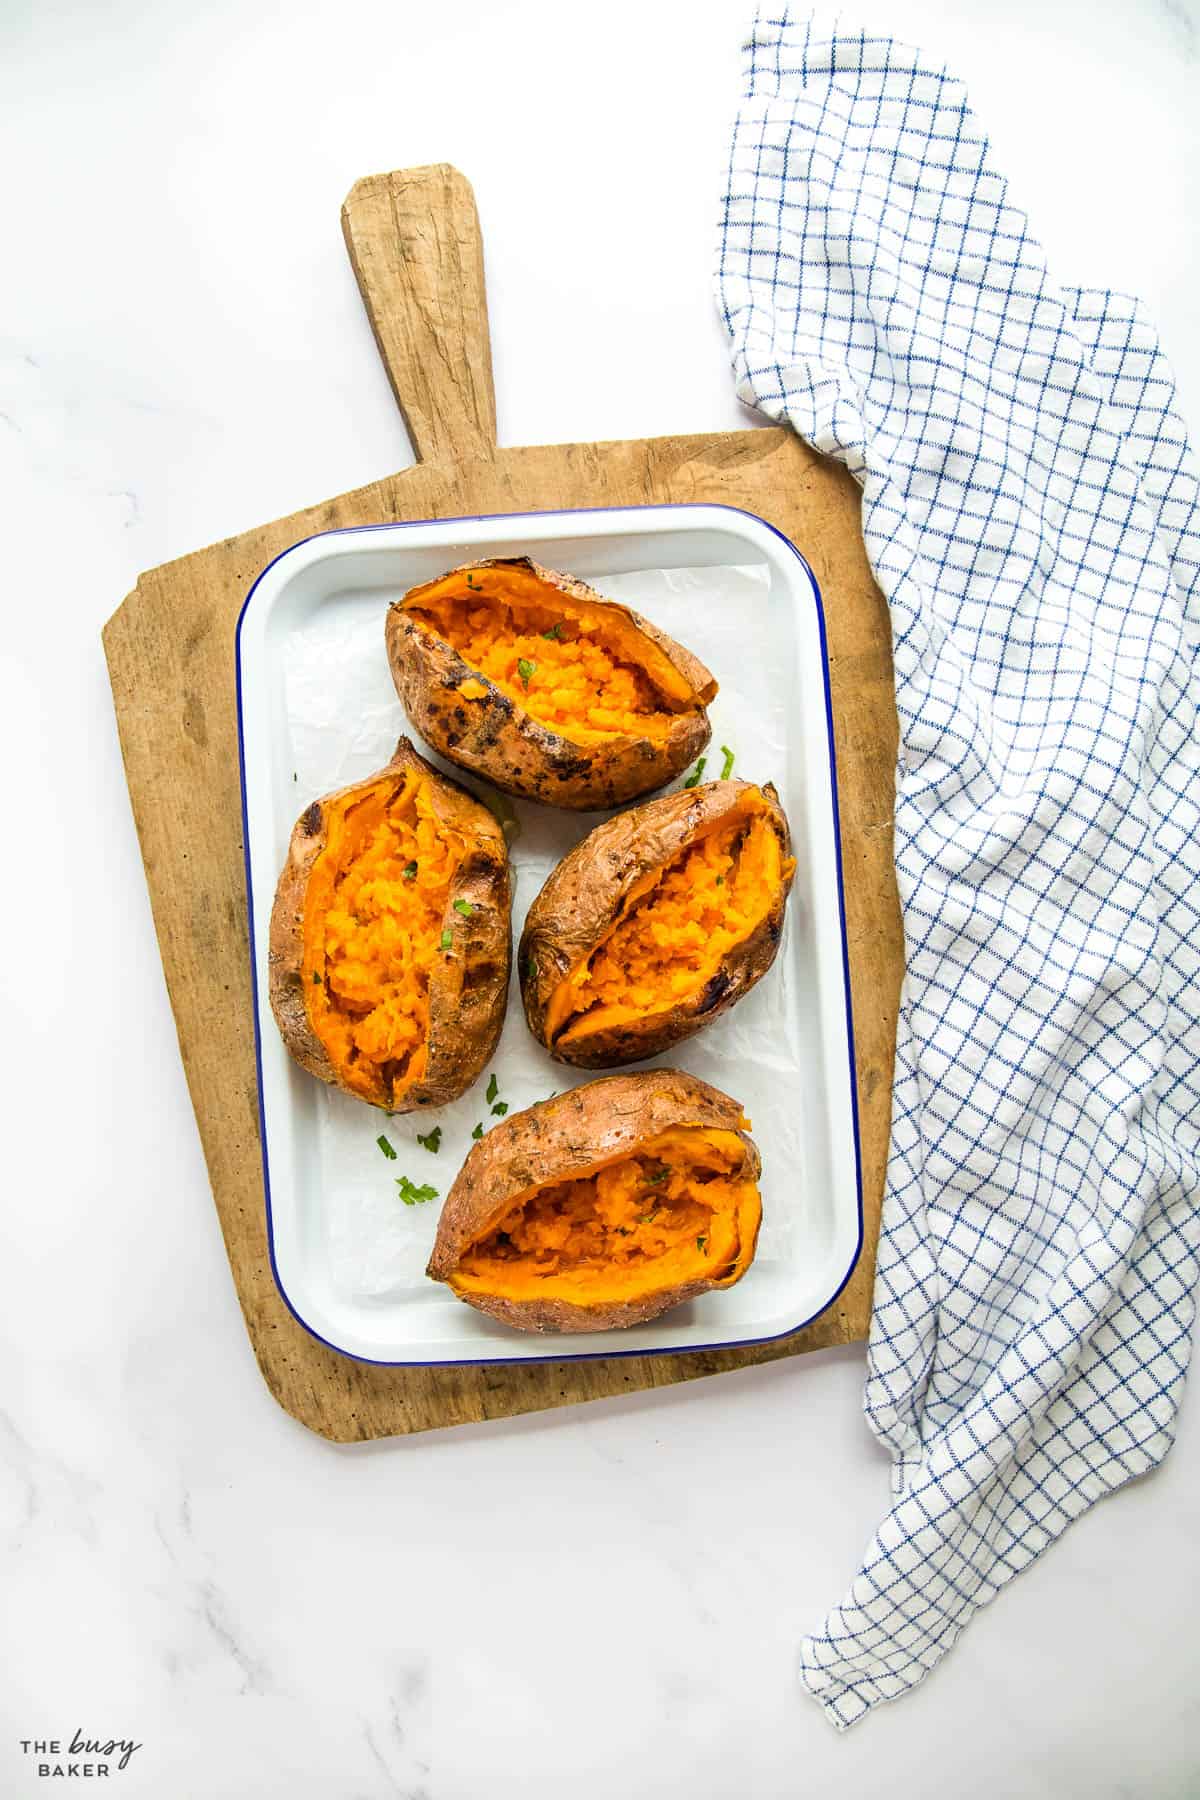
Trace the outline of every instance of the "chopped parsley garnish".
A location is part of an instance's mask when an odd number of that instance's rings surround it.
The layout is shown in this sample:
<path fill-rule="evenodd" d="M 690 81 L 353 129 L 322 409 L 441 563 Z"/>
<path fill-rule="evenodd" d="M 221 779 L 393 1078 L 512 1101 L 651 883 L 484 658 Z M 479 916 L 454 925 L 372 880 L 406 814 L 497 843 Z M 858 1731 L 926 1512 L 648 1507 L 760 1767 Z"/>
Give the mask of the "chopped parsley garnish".
<path fill-rule="evenodd" d="M 645 1215 L 638 1216 L 637 1222 L 641 1224 L 652 1224 L 658 1215 L 660 1208 L 656 1205 L 651 1212 Z"/>
<path fill-rule="evenodd" d="M 491 1109 L 493 1116 L 501 1117 L 505 1116 L 509 1108 L 507 1103 L 499 1101 L 493 1105 Z"/>
<path fill-rule="evenodd" d="M 397 1152 L 386 1136 L 381 1134 L 377 1139 L 377 1145 L 384 1156 L 390 1160 L 395 1160 L 397 1157 Z"/>
<path fill-rule="evenodd" d="M 453 901 L 453 909 L 459 913 L 462 917 L 470 917 L 474 910 L 474 906 L 468 901 L 462 898 L 458 898 Z"/>
<path fill-rule="evenodd" d="M 728 780 L 731 776 L 735 761 L 735 753 L 727 746 L 721 745 L 724 760 L 721 775 L 721 780 Z"/>
<path fill-rule="evenodd" d="M 707 761 L 707 757 L 701 756 L 692 772 L 687 778 L 683 785 L 685 789 L 691 789 L 697 787 L 701 780 Z"/>
<path fill-rule="evenodd" d="M 619 1235 L 631 1235 L 631 1228 L 619 1226 L 617 1226 L 616 1230 Z"/>
<path fill-rule="evenodd" d="M 416 1142 L 429 1152 L 435 1154 L 439 1151 L 442 1135 L 442 1128 L 438 1124 L 427 1135 L 417 1134 Z"/>
<path fill-rule="evenodd" d="M 518 674 L 525 689 L 528 690 L 530 678 L 536 670 L 536 663 L 526 658 L 519 658 L 517 667 Z"/>
<path fill-rule="evenodd" d="M 558 621 L 549 630 L 545 631 L 540 634 L 543 639 L 562 641 L 562 622 Z"/>
<path fill-rule="evenodd" d="M 666 1180 L 671 1172 L 669 1167 L 663 1165 L 657 1172 L 652 1175 L 648 1175 L 647 1179 L 651 1185 L 657 1185 Z"/>
<path fill-rule="evenodd" d="M 417 876 L 418 870 L 418 863 L 414 860 L 408 863 L 401 872 L 403 880 L 413 880 Z"/>
<path fill-rule="evenodd" d="M 486 1091 L 486 1100 L 490 1104 L 496 1100 L 499 1092 L 497 1079 L 494 1071 L 490 1077 Z"/>
<path fill-rule="evenodd" d="M 476 1124 L 471 1133 L 472 1139 L 476 1141 L 481 1140 L 484 1133 L 484 1129 L 482 1121 Z"/>
<path fill-rule="evenodd" d="M 293 773 L 293 780 L 295 783 L 298 779 L 298 775 L 295 770 Z"/>
<path fill-rule="evenodd" d="M 452 945 L 452 931 L 448 928 L 444 928 L 441 934 L 440 943 L 440 947 L 442 951 L 446 951 L 450 949 Z"/>
<path fill-rule="evenodd" d="M 715 884 L 717 887 L 724 885 L 724 876 L 719 874 L 716 878 Z"/>
<path fill-rule="evenodd" d="M 535 958 L 531 955 L 528 955 L 525 964 L 525 970 L 527 978 L 532 979 L 536 978 L 538 971 L 538 965 Z"/>
<path fill-rule="evenodd" d="M 403 1175 L 397 1178 L 399 1197 L 405 1205 L 412 1206 L 425 1203 L 438 1197 L 438 1189 L 428 1184 L 417 1186 L 407 1176 Z"/>
<path fill-rule="evenodd" d="M 468 589 L 474 592 L 482 592 L 481 585 L 473 581 L 471 574 L 468 572 L 465 578 Z"/>
<path fill-rule="evenodd" d="M 321 985 L 322 979 L 321 973 L 314 969 L 312 973 L 312 981 L 314 985 Z"/>
<path fill-rule="evenodd" d="M 707 1236 L 697 1236 L 696 1241 L 697 1248 L 702 1254 L 707 1254 Z"/>

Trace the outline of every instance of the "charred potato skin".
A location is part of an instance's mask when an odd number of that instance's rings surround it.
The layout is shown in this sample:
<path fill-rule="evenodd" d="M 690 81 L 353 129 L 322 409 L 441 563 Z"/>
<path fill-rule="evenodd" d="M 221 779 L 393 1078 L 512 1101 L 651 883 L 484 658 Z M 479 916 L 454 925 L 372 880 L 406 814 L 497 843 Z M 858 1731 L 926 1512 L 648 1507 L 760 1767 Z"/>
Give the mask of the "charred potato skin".
<path fill-rule="evenodd" d="M 440 1106 L 460 1096 L 474 1081 L 494 1052 L 506 1009 L 511 959 L 511 881 L 504 834 L 492 814 L 462 786 L 430 765 L 403 736 L 390 762 L 379 772 L 310 804 L 295 825 L 273 905 L 269 934 L 268 983 L 271 1007 L 285 1045 L 298 1064 L 320 1080 L 363 1099 L 344 1083 L 310 1021 L 302 976 L 305 902 L 310 875 L 327 842 L 326 809 L 372 787 L 384 776 L 402 776 L 414 767 L 428 775 L 437 815 L 445 825 L 462 831 L 471 847 L 457 871 L 445 918 L 455 937 L 451 953 L 439 959 L 431 975 L 427 1061 L 424 1077 L 387 1110 L 402 1113 Z M 469 918 L 452 910 L 456 898 L 471 903 Z"/>
<path fill-rule="evenodd" d="M 449 1283 L 463 1253 L 501 1217 L 517 1196 L 528 1188 L 583 1175 L 598 1164 L 632 1153 L 639 1145 L 674 1126 L 695 1125 L 735 1132 L 745 1148 L 744 1172 L 757 1183 L 762 1168 L 757 1148 L 742 1129 L 742 1104 L 685 1071 L 662 1069 L 634 1074 L 603 1077 L 504 1119 L 471 1149 L 447 1196 L 427 1272 L 432 1279 Z M 518 1301 L 496 1296 L 458 1294 L 459 1299 L 514 1329 L 540 1334 L 618 1329 L 643 1323 L 717 1286 L 713 1279 L 697 1279 L 640 1299 L 583 1307 L 564 1300 Z M 755 1245 L 751 1245 L 746 1267 L 753 1261 Z"/>
<path fill-rule="evenodd" d="M 326 844 L 325 805 L 353 791 L 350 787 L 310 803 L 293 827 L 286 859 L 277 884 L 269 928 L 268 979 L 270 1005 L 283 1042 L 294 1060 L 311 1075 L 330 1085 L 341 1085 L 323 1046 L 310 1021 L 302 977 L 304 902 L 311 873 Z"/>
<path fill-rule="evenodd" d="M 523 558 L 480 559 L 448 573 L 510 568 L 529 571 L 563 595 L 612 608 L 651 640 L 691 685 L 701 703 L 698 710 L 677 715 L 663 743 L 637 738 L 609 745 L 581 746 L 549 729 L 527 713 L 483 674 L 466 663 L 452 646 L 420 626 L 403 608 L 432 583 L 411 590 L 389 608 L 386 624 L 386 649 L 394 683 L 408 718 L 425 743 L 448 760 L 474 772 L 511 795 L 566 810 L 600 810 L 614 807 L 662 787 L 689 765 L 708 744 L 712 733 L 705 707 L 717 691 L 714 678 L 693 654 L 631 609 L 603 597 L 583 583 Z M 467 701 L 457 690 L 470 677 L 488 688 L 486 698 Z"/>
<path fill-rule="evenodd" d="M 557 1061 L 585 1069 L 615 1067 L 656 1056 L 689 1038 L 740 1000 L 770 970 L 778 951 L 793 874 L 786 875 L 764 921 L 746 941 L 734 948 L 703 991 L 666 1011 L 565 1044 L 548 1042 L 545 1014 L 555 988 L 616 922 L 626 895 L 650 869 L 676 857 L 696 835 L 717 824 L 756 783 L 733 780 L 713 782 L 658 798 L 601 823 L 555 867 L 529 909 L 518 951 L 519 978 L 528 1028 Z M 758 788 L 768 802 L 784 858 L 791 857 L 790 829 L 773 783 Z"/>

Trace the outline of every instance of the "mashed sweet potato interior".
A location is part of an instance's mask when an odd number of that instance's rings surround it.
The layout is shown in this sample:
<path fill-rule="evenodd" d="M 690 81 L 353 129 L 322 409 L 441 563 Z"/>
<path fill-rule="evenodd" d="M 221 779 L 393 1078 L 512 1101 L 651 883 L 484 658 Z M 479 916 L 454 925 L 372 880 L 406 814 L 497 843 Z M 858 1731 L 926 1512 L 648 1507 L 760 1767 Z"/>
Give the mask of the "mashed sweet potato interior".
<path fill-rule="evenodd" d="M 742 805 L 670 862 L 651 871 L 628 895 L 621 916 L 595 947 L 556 987 L 547 1006 L 546 1025 L 551 1041 L 564 1042 L 666 1010 L 699 994 L 716 978 L 730 950 L 750 937 L 766 918 L 794 864 L 784 860 L 780 840 L 764 798 L 757 789 L 749 789 Z"/>
<path fill-rule="evenodd" d="M 424 1073 L 427 1051 L 430 971 L 438 957 L 451 885 L 467 848 L 461 834 L 441 823 L 434 812 L 427 779 L 417 770 L 381 779 L 366 792 L 326 807 L 327 843 L 311 872 L 305 909 L 302 976 L 310 1021 L 332 1062 L 360 1096 L 383 1105 L 397 1099 Z"/>
<path fill-rule="evenodd" d="M 761 1207 L 756 1182 L 745 1174 L 746 1148 L 734 1131 L 688 1126 L 673 1128 L 639 1145 L 636 1152 L 569 1180 L 550 1183 L 525 1193 L 464 1253 L 452 1278 L 456 1289 L 516 1299 L 560 1298 L 585 1304 L 639 1297 L 702 1278 L 724 1287 L 738 1278 L 752 1257 Z"/>
<path fill-rule="evenodd" d="M 699 698 L 659 648 L 616 611 L 559 593 L 528 570 L 466 570 L 428 587 L 406 608 L 421 625 L 447 641 L 467 663 L 539 721 L 573 743 L 591 745 L 630 736 L 662 741 L 676 713 L 696 708 Z M 458 690 L 467 700 L 481 700 L 488 692 L 483 683 L 467 679 Z"/>

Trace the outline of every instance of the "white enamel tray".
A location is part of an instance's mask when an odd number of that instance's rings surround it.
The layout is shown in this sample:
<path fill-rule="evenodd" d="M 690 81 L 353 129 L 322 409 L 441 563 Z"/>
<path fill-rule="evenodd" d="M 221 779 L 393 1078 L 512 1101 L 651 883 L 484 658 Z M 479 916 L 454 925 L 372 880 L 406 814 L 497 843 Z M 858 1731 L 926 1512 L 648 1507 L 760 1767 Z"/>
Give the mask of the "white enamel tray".
<path fill-rule="evenodd" d="M 796 1330 L 833 1301 L 854 1266 L 861 1240 L 861 1191 L 827 665 L 819 590 L 806 563 L 788 541 L 758 517 L 719 506 L 667 506 L 461 519 L 324 533 L 292 547 L 263 571 L 246 600 L 237 631 L 238 709 L 265 1188 L 273 1269 L 285 1301 L 305 1328 L 343 1354 L 384 1363 L 433 1364 L 679 1351 L 759 1342 Z M 540 1338 L 489 1321 L 423 1275 L 442 1201 L 471 1143 L 472 1127 L 496 1123 L 484 1093 L 490 1072 L 511 1112 L 588 1078 L 552 1061 L 526 1031 L 514 977 L 504 1032 L 492 1067 L 463 1099 L 436 1113 L 391 1118 L 319 1083 L 292 1063 L 274 1025 L 267 994 L 267 934 L 274 889 L 295 818 L 314 799 L 383 766 L 402 732 L 415 738 L 392 688 L 382 637 L 388 603 L 408 588 L 476 556 L 528 554 L 636 607 L 702 657 L 719 680 L 706 779 L 721 774 L 723 744 L 736 753 L 735 774 L 776 785 L 789 818 L 798 865 L 778 961 L 756 989 L 729 1013 L 658 1062 L 686 1068 L 742 1100 L 762 1155 L 764 1219 L 756 1260 L 742 1282 L 629 1331 Z M 552 866 L 599 818 L 516 803 L 522 832 L 514 844 L 514 946 L 528 906 Z M 397 1176 L 438 1188 L 439 1200 L 407 1207 L 398 1199 Z M 436 1156 L 415 1143 L 437 1121 L 443 1134 Z M 376 1143 L 382 1131 L 397 1154 L 390 1161 Z"/>

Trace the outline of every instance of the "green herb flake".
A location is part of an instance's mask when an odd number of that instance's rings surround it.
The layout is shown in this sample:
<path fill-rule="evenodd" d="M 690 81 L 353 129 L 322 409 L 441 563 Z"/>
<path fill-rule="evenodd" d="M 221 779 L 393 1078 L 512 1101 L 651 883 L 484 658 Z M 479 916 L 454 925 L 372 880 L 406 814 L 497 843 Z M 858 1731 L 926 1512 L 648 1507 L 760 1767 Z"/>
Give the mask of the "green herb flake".
<path fill-rule="evenodd" d="M 623 1236 L 632 1235 L 631 1228 L 619 1226 L 615 1228 L 618 1234 Z"/>
<path fill-rule="evenodd" d="M 314 969 L 312 973 L 312 981 L 314 985 L 320 986 L 322 983 L 322 977 L 320 972 Z"/>
<path fill-rule="evenodd" d="M 691 789 L 697 787 L 700 783 L 707 761 L 707 757 L 701 756 L 693 770 L 684 783 L 684 789 Z"/>
<path fill-rule="evenodd" d="M 468 571 L 465 578 L 468 589 L 472 592 L 478 593 L 483 591 L 481 585 L 473 580 L 471 575 Z"/>
<path fill-rule="evenodd" d="M 509 1109 L 507 1103 L 499 1101 L 493 1105 L 491 1109 L 493 1116 L 504 1117 Z"/>
<path fill-rule="evenodd" d="M 417 1134 L 416 1142 L 429 1152 L 435 1154 L 439 1151 L 442 1135 L 442 1129 L 440 1125 L 434 1127 L 427 1135 Z"/>
<path fill-rule="evenodd" d="M 490 1077 L 487 1087 L 485 1096 L 488 1103 L 490 1104 L 496 1100 L 499 1092 L 497 1079 L 494 1071 Z"/>
<path fill-rule="evenodd" d="M 735 761 L 735 754 L 727 745 L 721 745 L 724 760 L 721 775 L 721 780 L 728 780 L 731 776 Z"/>
<path fill-rule="evenodd" d="M 470 917 L 474 910 L 474 906 L 468 901 L 462 898 L 458 898 L 453 901 L 453 909 L 464 917 Z"/>
<path fill-rule="evenodd" d="M 408 863 L 402 871 L 402 878 L 406 880 L 411 880 L 415 879 L 418 873 L 418 863 L 414 860 Z"/>
<path fill-rule="evenodd" d="M 562 641 L 562 622 L 558 621 L 549 630 L 545 631 L 540 634 L 543 639 Z"/>
<path fill-rule="evenodd" d="M 444 928 L 441 934 L 440 943 L 440 947 L 443 952 L 447 951 L 451 948 L 453 940 L 450 928 Z"/>
<path fill-rule="evenodd" d="M 697 1236 L 696 1241 L 697 1248 L 702 1254 L 707 1254 L 707 1236 Z"/>
<path fill-rule="evenodd" d="M 530 679 L 537 667 L 536 663 L 526 658 L 519 658 L 517 666 L 518 674 L 525 689 L 528 690 Z"/>
<path fill-rule="evenodd" d="M 404 1174 L 397 1178 L 399 1197 L 406 1206 L 414 1206 L 438 1198 L 438 1189 L 428 1184 L 417 1186 Z"/>
<path fill-rule="evenodd" d="M 293 773 L 293 780 L 294 782 L 298 781 L 298 775 L 295 770 Z"/>
<path fill-rule="evenodd" d="M 395 1160 L 397 1157 L 397 1152 L 386 1136 L 381 1134 L 376 1141 L 379 1148 L 383 1155 L 390 1160 Z"/>
<path fill-rule="evenodd" d="M 637 1217 L 637 1223 L 647 1225 L 652 1224 L 657 1217 L 660 1210 L 659 1206 L 655 1206 L 651 1212 L 645 1215 L 641 1215 Z"/>
<path fill-rule="evenodd" d="M 671 1172 L 670 1167 L 662 1166 L 655 1174 L 647 1176 L 647 1179 L 651 1185 L 657 1185 L 666 1180 Z"/>
<path fill-rule="evenodd" d="M 723 885 L 725 879 L 723 875 L 718 875 L 715 880 L 715 884 L 718 888 Z"/>
<path fill-rule="evenodd" d="M 484 1134 L 484 1127 L 482 1121 L 476 1124 L 471 1133 L 472 1139 L 476 1141 L 481 1140 Z"/>
<path fill-rule="evenodd" d="M 531 955 L 526 957 L 525 966 L 525 971 L 527 979 L 535 979 L 538 974 L 538 965 L 536 959 Z"/>

